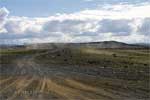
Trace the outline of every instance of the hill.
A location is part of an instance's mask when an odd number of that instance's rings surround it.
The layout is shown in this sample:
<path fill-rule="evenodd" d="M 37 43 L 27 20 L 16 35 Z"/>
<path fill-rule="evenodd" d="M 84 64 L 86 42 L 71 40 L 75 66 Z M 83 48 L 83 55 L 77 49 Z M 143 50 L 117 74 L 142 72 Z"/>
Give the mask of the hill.
<path fill-rule="evenodd" d="M 107 49 L 111 48 L 114 49 L 112 48 L 116 49 L 114 48 L 121 49 L 126 49 L 124 48 L 129 49 L 136 49 L 149 48 L 149 46 L 145 45 L 134 44 L 130 44 L 114 41 L 103 41 L 101 42 L 95 42 L 79 43 L 46 43 L 36 44 L 32 44 L 26 45 L 26 48 L 29 49 L 51 49 L 59 47 L 59 48 L 64 47 L 88 47 L 104 49 L 109 48 Z"/>

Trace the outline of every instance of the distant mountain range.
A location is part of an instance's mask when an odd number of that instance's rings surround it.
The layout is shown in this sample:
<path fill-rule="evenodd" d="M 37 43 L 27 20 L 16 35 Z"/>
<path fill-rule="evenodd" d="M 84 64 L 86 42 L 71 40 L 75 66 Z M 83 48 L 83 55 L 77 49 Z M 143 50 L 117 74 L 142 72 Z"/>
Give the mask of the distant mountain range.
<path fill-rule="evenodd" d="M 39 43 L 35 44 L 19 45 L 0 45 L 1 50 L 2 49 L 7 48 L 15 49 L 18 48 L 33 49 L 50 49 L 60 47 L 58 48 L 63 47 L 85 47 L 100 48 L 104 49 L 107 48 L 113 48 L 111 49 L 116 48 L 122 49 L 124 48 L 128 49 L 127 48 L 131 49 L 150 48 L 150 45 L 148 44 L 130 44 L 114 41 L 103 41 L 101 42 L 95 42 L 79 43 Z"/>

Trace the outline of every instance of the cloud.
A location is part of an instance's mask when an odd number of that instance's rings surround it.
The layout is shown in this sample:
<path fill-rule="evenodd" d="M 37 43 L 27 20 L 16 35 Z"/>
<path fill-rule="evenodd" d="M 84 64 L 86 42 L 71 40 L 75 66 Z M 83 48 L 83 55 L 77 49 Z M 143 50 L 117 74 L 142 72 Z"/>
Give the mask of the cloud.
<path fill-rule="evenodd" d="M 79 35 L 87 32 L 91 32 L 92 34 L 92 30 L 93 32 L 96 28 L 97 23 L 93 21 L 88 21 L 78 20 L 66 19 L 62 21 L 57 20 L 49 21 L 43 25 L 43 27 L 44 31 L 51 32 L 59 32 L 64 33 L 70 35 Z M 86 34 L 84 35 L 89 35 L 87 34 Z"/>
<path fill-rule="evenodd" d="M 149 35 L 150 37 L 150 18 L 145 18 L 142 23 L 141 26 L 138 27 L 138 32 L 141 34 L 145 35 Z"/>
<path fill-rule="evenodd" d="M 150 38 L 150 14 L 148 10 L 149 8 L 150 10 L 150 4 L 134 5 L 118 4 L 120 5 L 105 5 L 102 7 L 98 7 L 97 9 L 91 10 L 85 10 L 73 13 L 67 14 L 58 14 L 53 16 L 32 18 L 26 17 L 12 16 L 8 16 L 9 12 L 6 8 L 1 8 L 0 11 L 0 42 L 3 43 L 23 43 L 56 42 L 83 42 L 111 40 L 116 40 L 124 42 L 147 42 L 148 38 Z"/>
<path fill-rule="evenodd" d="M 111 19 L 126 19 L 141 18 L 150 17 L 150 13 L 148 13 L 150 8 L 150 3 L 144 3 L 142 4 L 137 5 L 129 4 L 123 4 L 111 5 L 109 4 L 97 7 L 97 9 L 91 10 L 90 9 L 82 11 L 80 13 L 86 16 L 88 17 L 86 18 L 88 18 L 92 17 L 90 18 L 101 19 L 105 19 L 103 18 L 108 19 L 106 18 Z"/>
<path fill-rule="evenodd" d="M 1 8 L 0 9 L 0 21 L 4 20 L 7 16 L 8 16 L 9 12 L 5 7 Z"/>
<path fill-rule="evenodd" d="M 100 26 L 99 32 L 102 33 L 114 33 L 112 34 L 117 36 L 120 35 L 124 35 L 122 36 L 128 35 L 132 32 L 132 28 L 129 23 L 130 23 L 130 20 L 121 19 L 120 21 L 120 19 L 118 20 L 104 19 L 102 21 L 101 20 L 99 24 Z"/>
<path fill-rule="evenodd" d="M 91 2 L 95 0 L 93 0 L 82 0 L 85 2 Z"/>
<path fill-rule="evenodd" d="M 6 8 L 2 7 L 4 8 L 0 8 L 0 32 L 4 32 L 5 30 L 4 31 L 3 26 L 5 23 L 6 17 L 8 16 L 9 12 Z"/>

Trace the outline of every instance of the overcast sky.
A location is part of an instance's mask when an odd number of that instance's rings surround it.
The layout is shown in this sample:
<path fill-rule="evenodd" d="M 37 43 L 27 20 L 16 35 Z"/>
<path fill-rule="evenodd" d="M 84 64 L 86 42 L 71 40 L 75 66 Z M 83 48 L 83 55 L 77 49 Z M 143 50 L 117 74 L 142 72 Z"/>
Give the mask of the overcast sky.
<path fill-rule="evenodd" d="M 150 0 L 0 0 L 0 44 L 13 44 L 32 43 L 55 42 L 86 42 L 105 41 L 114 40 L 122 42 L 131 43 L 148 43 L 150 36 Z"/>

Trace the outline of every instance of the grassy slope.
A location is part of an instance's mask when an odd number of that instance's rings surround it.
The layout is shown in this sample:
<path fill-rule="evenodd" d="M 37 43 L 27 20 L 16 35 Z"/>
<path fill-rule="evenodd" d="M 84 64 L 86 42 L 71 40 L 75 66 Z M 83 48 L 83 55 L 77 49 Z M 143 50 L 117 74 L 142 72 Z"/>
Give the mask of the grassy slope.
<path fill-rule="evenodd" d="M 150 62 L 149 63 L 150 58 L 150 54 L 149 50 L 133 50 L 107 49 L 100 49 L 86 48 L 74 49 L 66 48 L 66 49 L 58 51 L 58 52 L 53 54 L 41 55 L 37 57 L 37 62 L 47 64 L 69 65 L 73 65 L 86 66 L 84 67 L 89 66 L 93 67 L 93 69 L 98 67 L 101 68 L 110 68 L 110 66 L 113 70 L 115 74 L 116 73 L 114 77 L 113 76 L 109 79 L 109 77 L 104 77 L 111 81 L 109 81 L 107 82 L 106 80 L 102 81 L 101 82 L 102 79 L 101 78 L 99 82 L 96 78 L 96 80 L 94 83 L 94 79 L 91 84 L 97 84 L 104 82 L 109 83 L 110 82 L 113 84 L 117 84 L 113 82 L 115 82 L 115 78 L 116 79 L 126 80 L 121 82 L 125 82 L 127 86 L 131 87 L 132 89 L 137 88 L 142 89 L 146 91 L 149 91 L 149 72 L 150 66 L 149 68 Z M 87 79 L 86 83 L 90 82 Z M 114 80 L 110 79 L 113 78 Z M 121 86 L 123 84 L 120 84 L 120 85 Z"/>
<path fill-rule="evenodd" d="M 150 63 L 149 60 L 150 54 L 149 50 L 134 50 L 104 49 L 84 48 L 63 48 L 65 49 L 61 49 L 54 52 L 50 52 L 50 50 L 10 50 L 0 51 L 1 59 L 0 65 L 5 64 L 13 63 L 14 62 L 12 61 L 21 56 L 32 55 L 36 55 L 35 57 L 35 61 L 40 64 L 51 65 L 63 65 L 61 66 L 77 65 L 85 68 L 91 66 L 89 67 L 96 68 L 112 68 L 115 74 L 114 76 L 110 77 L 105 77 L 97 75 L 97 76 L 90 77 L 86 77 L 78 75 L 78 76 L 71 75 L 68 77 L 73 79 L 84 84 L 90 85 L 97 88 L 102 87 L 107 90 L 107 88 L 110 92 L 112 90 L 116 90 L 122 92 L 126 92 L 130 90 L 142 94 L 140 95 L 148 96 L 149 90 L 149 68 Z M 63 80 L 59 83 L 59 80 L 58 83 L 59 84 L 66 84 Z M 70 81 L 66 85 L 70 86 L 68 85 Z M 76 88 L 78 87 L 73 87 Z"/>

